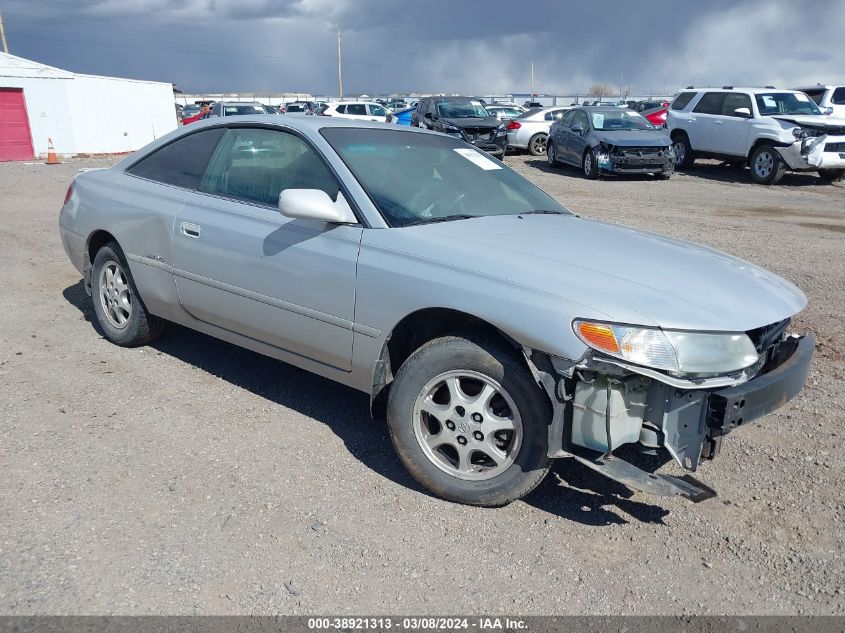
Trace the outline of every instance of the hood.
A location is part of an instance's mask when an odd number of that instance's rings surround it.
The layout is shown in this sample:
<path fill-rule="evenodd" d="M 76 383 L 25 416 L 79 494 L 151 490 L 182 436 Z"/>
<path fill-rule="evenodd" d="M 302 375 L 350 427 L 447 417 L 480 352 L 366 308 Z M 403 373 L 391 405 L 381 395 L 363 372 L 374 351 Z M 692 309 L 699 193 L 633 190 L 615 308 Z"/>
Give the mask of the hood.
<path fill-rule="evenodd" d="M 838 134 L 845 133 L 845 119 L 839 117 L 835 117 L 823 115 L 785 115 L 769 115 L 773 118 L 789 123 L 806 127 L 828 131 L 830 133 L 836 133 Z"/>
<path fill-rule="evenodd" d="M 595 131 L 591 134 L 598 140 L 612 145 L 621 146 L 667 146 L 672 143 L 669 137 L 663 130 L 633 130 L 629 131 Z"/>
<path fill-rule="evenodd" d="M 480 117 L 460 118 L 453 118 L 441 117 L 439 120 L 450 125 L 463 129 L 468 128 L 498 128 L 502 122 L 494 117 L 488 117 L 484 118 Z"/>
<path fill-rule="evenodd" d="M 425 258 L 433 257 L 444 263 L 522 285 L 580 304 L 576 316 L 666 328 L 712 331 L 746 331 L 791 317 L 807 305 L 803 293 L 793 284 L 757 266 L 708 247 L 629 228 L 567 215 L 528 215 L 483 217 L 395 229 L 392 248 Z"/>

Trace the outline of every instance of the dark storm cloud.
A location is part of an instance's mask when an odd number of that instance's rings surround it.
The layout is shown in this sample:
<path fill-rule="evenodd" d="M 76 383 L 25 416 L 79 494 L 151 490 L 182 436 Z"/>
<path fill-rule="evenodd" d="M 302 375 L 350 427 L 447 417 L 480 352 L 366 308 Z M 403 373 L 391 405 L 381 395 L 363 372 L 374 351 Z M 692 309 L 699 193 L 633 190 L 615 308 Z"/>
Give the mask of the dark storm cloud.
<path fill-rule="evenodd" d="M 788 0 L 684 1 L 655 5 L 617 1 L 568 2 L 540 0 L 516 3 L 512 0 L 428 0 L 422 3 L 397 0 L 185 0 L 176 3 L 163 0 L 77 0 L 69 3 L 41 0 L 7 0 L 2 7 L 13 53 L 74 71 L 172 81 L 191 91 L 307 91 L 321 94 L 336 93 L 335 28 L 343 30 L 346 92 L 441 91 L 476 93 L 527 92 L 530 88 L 530 64 L 534 62 L 536 91 L 572 94 L 598 82 L 629 86 L 634 93 L 673 91 L 687 83 L 799 83 L 843 80 L 840 60 L 845 57 L 841 34 L 845 26 L 845 1 L 819 0 L 797 3 Z"/>

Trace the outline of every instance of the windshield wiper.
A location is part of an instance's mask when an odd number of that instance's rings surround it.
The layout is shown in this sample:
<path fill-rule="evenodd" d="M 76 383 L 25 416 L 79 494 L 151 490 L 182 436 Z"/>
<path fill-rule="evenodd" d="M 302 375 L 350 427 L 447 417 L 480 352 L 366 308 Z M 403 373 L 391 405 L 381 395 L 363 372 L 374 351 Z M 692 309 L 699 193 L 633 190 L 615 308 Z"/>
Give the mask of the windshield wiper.
<path fill-rule="evenodd" d="M 567 215 L 567 213 L 562 211 L 543 209 L 538 209 L 534 210 L 518 213 L 517 215 L 542 214 L 552 214 Z"/>
<path fill-rule="evenodd" d="M 434 223 L 483 217 L 483 216 L 464 214 L 454 214 L 445 216 L 421 219 L 402 225 L 403 227 L 420 225 L 423 224 Z"/>

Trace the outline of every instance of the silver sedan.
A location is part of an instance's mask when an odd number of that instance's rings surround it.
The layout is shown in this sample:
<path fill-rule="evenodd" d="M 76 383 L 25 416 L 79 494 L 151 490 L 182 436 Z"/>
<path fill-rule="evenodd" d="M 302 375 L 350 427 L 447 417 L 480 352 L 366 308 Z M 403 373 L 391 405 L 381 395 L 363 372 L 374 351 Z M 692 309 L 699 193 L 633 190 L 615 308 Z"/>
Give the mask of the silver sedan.
<path fill-rule="evenodd" d="M 545 154 L 547 139 L 551 125 L 565 114 L 572 107 L 550 107 L 539 109 L 531 110 L 511 120 L 507 127 L 508 149 L 514 148 L 526 150 L 532 155 L 536 156 Z"/>
<path fill-rule="evenodd" d="M 570 456 L 597 472 L 649 493 L 697 498 L 709 493 L 688 480 L 649 473 L 611 454 L 623 444 L 667 455 L 692 472 L 703 457 L 714 457 L 726 433 L 782 405 L 804 386 L 813 350 L 813 337 L 789 334 L 790 319 L 806 305 L 803 293 L 790 283 L 754 265 L 701 246 L 578 217 L 509 168 L 461 139 L 433 132 L 318 117 L 246 116 L 211 120 L 174 131 L 112 167 L 78 174 L 68 191 L 59 219 L 62 244 L 91 294 L 97 329 L 114 344 L 130 347 L 151 343 L 170 321 L 281 360 L 370 394 L 375 412 L 385 415 L 395 449 L 412 476 L 436 495 L 458 502 L 494 507 L 524 496 L 543 480 L 553 458 Z"/>

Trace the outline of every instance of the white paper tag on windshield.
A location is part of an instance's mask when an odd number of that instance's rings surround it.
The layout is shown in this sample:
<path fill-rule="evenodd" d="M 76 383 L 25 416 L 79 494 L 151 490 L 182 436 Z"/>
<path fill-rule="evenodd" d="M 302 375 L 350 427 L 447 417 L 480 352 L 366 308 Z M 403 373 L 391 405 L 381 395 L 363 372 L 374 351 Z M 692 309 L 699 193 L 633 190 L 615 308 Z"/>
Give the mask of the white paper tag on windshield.
<path fill-rule="evenodd" d="M 476 165 L 485 170 L 495 170 L 503 168 L 493 160 L 474 150 L 465 148 L 455 148 L 454 151 Z"/>
<path fill-rule="evenodd" d="M 804 102 L 808 102 L 809 98 L 805 94 L 801 93 L 794 93 L 794 97 L 795 97 L 797 101 Z"/>

